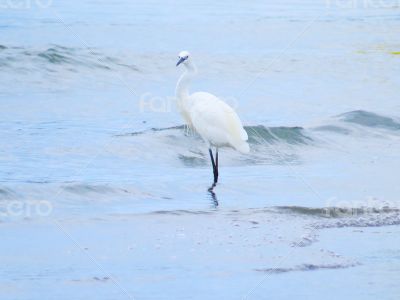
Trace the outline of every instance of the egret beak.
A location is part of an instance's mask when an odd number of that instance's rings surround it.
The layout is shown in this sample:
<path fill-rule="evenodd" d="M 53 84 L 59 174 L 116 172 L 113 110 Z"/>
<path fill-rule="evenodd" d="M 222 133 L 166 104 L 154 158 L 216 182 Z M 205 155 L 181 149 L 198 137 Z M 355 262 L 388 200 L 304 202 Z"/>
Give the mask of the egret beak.
<path fill-rule="evenodd" d="M 178 66 L 184 61 L 186 61 L 184 60 L 186 59 L 181 57 L 177 63 L 176 66 Z"/>

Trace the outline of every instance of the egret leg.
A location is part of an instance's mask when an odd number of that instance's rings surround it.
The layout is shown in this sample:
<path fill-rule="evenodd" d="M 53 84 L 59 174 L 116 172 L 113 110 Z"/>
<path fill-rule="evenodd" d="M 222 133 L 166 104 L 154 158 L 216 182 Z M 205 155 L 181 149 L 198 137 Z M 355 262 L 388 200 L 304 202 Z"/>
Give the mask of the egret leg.
<path fill-rule="evenodd" d="M 216 171 L 216 180 L 217 178 L 216 182 L 218 179 L 218 174 L 219 176 L 218 167 L 218 148 L 216 148 L 216 169 L 215 167 Z"/>
<path fill-rule="evenodd" d="M 216 184 L 218 180 L 218 172 L 215 162 L 211 148 L 209 148 L 209 152 L 213 168 L 214 182 L 214 184 Z"/>

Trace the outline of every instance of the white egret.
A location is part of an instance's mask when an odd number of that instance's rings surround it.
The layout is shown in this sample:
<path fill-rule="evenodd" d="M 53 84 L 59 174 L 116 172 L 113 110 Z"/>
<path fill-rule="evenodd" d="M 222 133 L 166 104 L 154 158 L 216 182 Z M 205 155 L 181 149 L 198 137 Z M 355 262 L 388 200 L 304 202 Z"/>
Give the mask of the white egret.
<path fill-rule="evenodd" d="M 187 125 L 198 133 L 206 143 L 208 147 L 213 169 L 214 181 L 214 187 L 218 180 L 218 148 L 226 146 L 231 147 L 242 153 L 248 153 L 250 149 L 247 142 L 248 136 L 244 129 L 241 121 L 233 108 L 212 94 L 205 92 L 197 92 L 189 95 L 189 86 L 191 81 L 196 74 L 197 70 L 188 51 L 183 51 L 179 53 L 177 66 L 183 64 L 186 69 L 178 81 L 176 88 L 177 105 Z M 211 147 L 216 147 L 215 160 Z"/>

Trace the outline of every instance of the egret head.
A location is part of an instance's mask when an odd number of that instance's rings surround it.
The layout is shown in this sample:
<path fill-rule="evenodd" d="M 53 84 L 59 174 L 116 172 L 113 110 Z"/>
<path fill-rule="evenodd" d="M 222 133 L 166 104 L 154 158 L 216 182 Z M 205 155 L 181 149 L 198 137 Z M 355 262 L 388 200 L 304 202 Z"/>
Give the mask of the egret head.
<path fill-rule="evenodd" d="M 187 64 L 190 59 L 190 55 L 188 51 L 181 51 L 178 56 L 178 60 L 179 59 L 176 65 L 177 66 L 178 66 L 182 63 L 184 63 L 186 66 Z"/>

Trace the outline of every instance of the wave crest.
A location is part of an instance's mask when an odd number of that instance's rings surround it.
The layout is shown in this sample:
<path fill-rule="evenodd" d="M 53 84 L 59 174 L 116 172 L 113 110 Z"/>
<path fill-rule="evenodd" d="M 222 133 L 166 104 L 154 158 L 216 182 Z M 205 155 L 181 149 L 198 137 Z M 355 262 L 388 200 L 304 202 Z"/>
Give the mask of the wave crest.
<path fill-rule="evenodd" d="M 392 130 L 400 130 L 400 123 L 394 119 L 390 117 L 379 115 L 375 113 L 361 110 L 357 110 L 342 114 L 338 116 L 340 120 L 345 122 L 352 123 L 363 126 L 368 127 L 374 127 L 387 129 Z"/>

